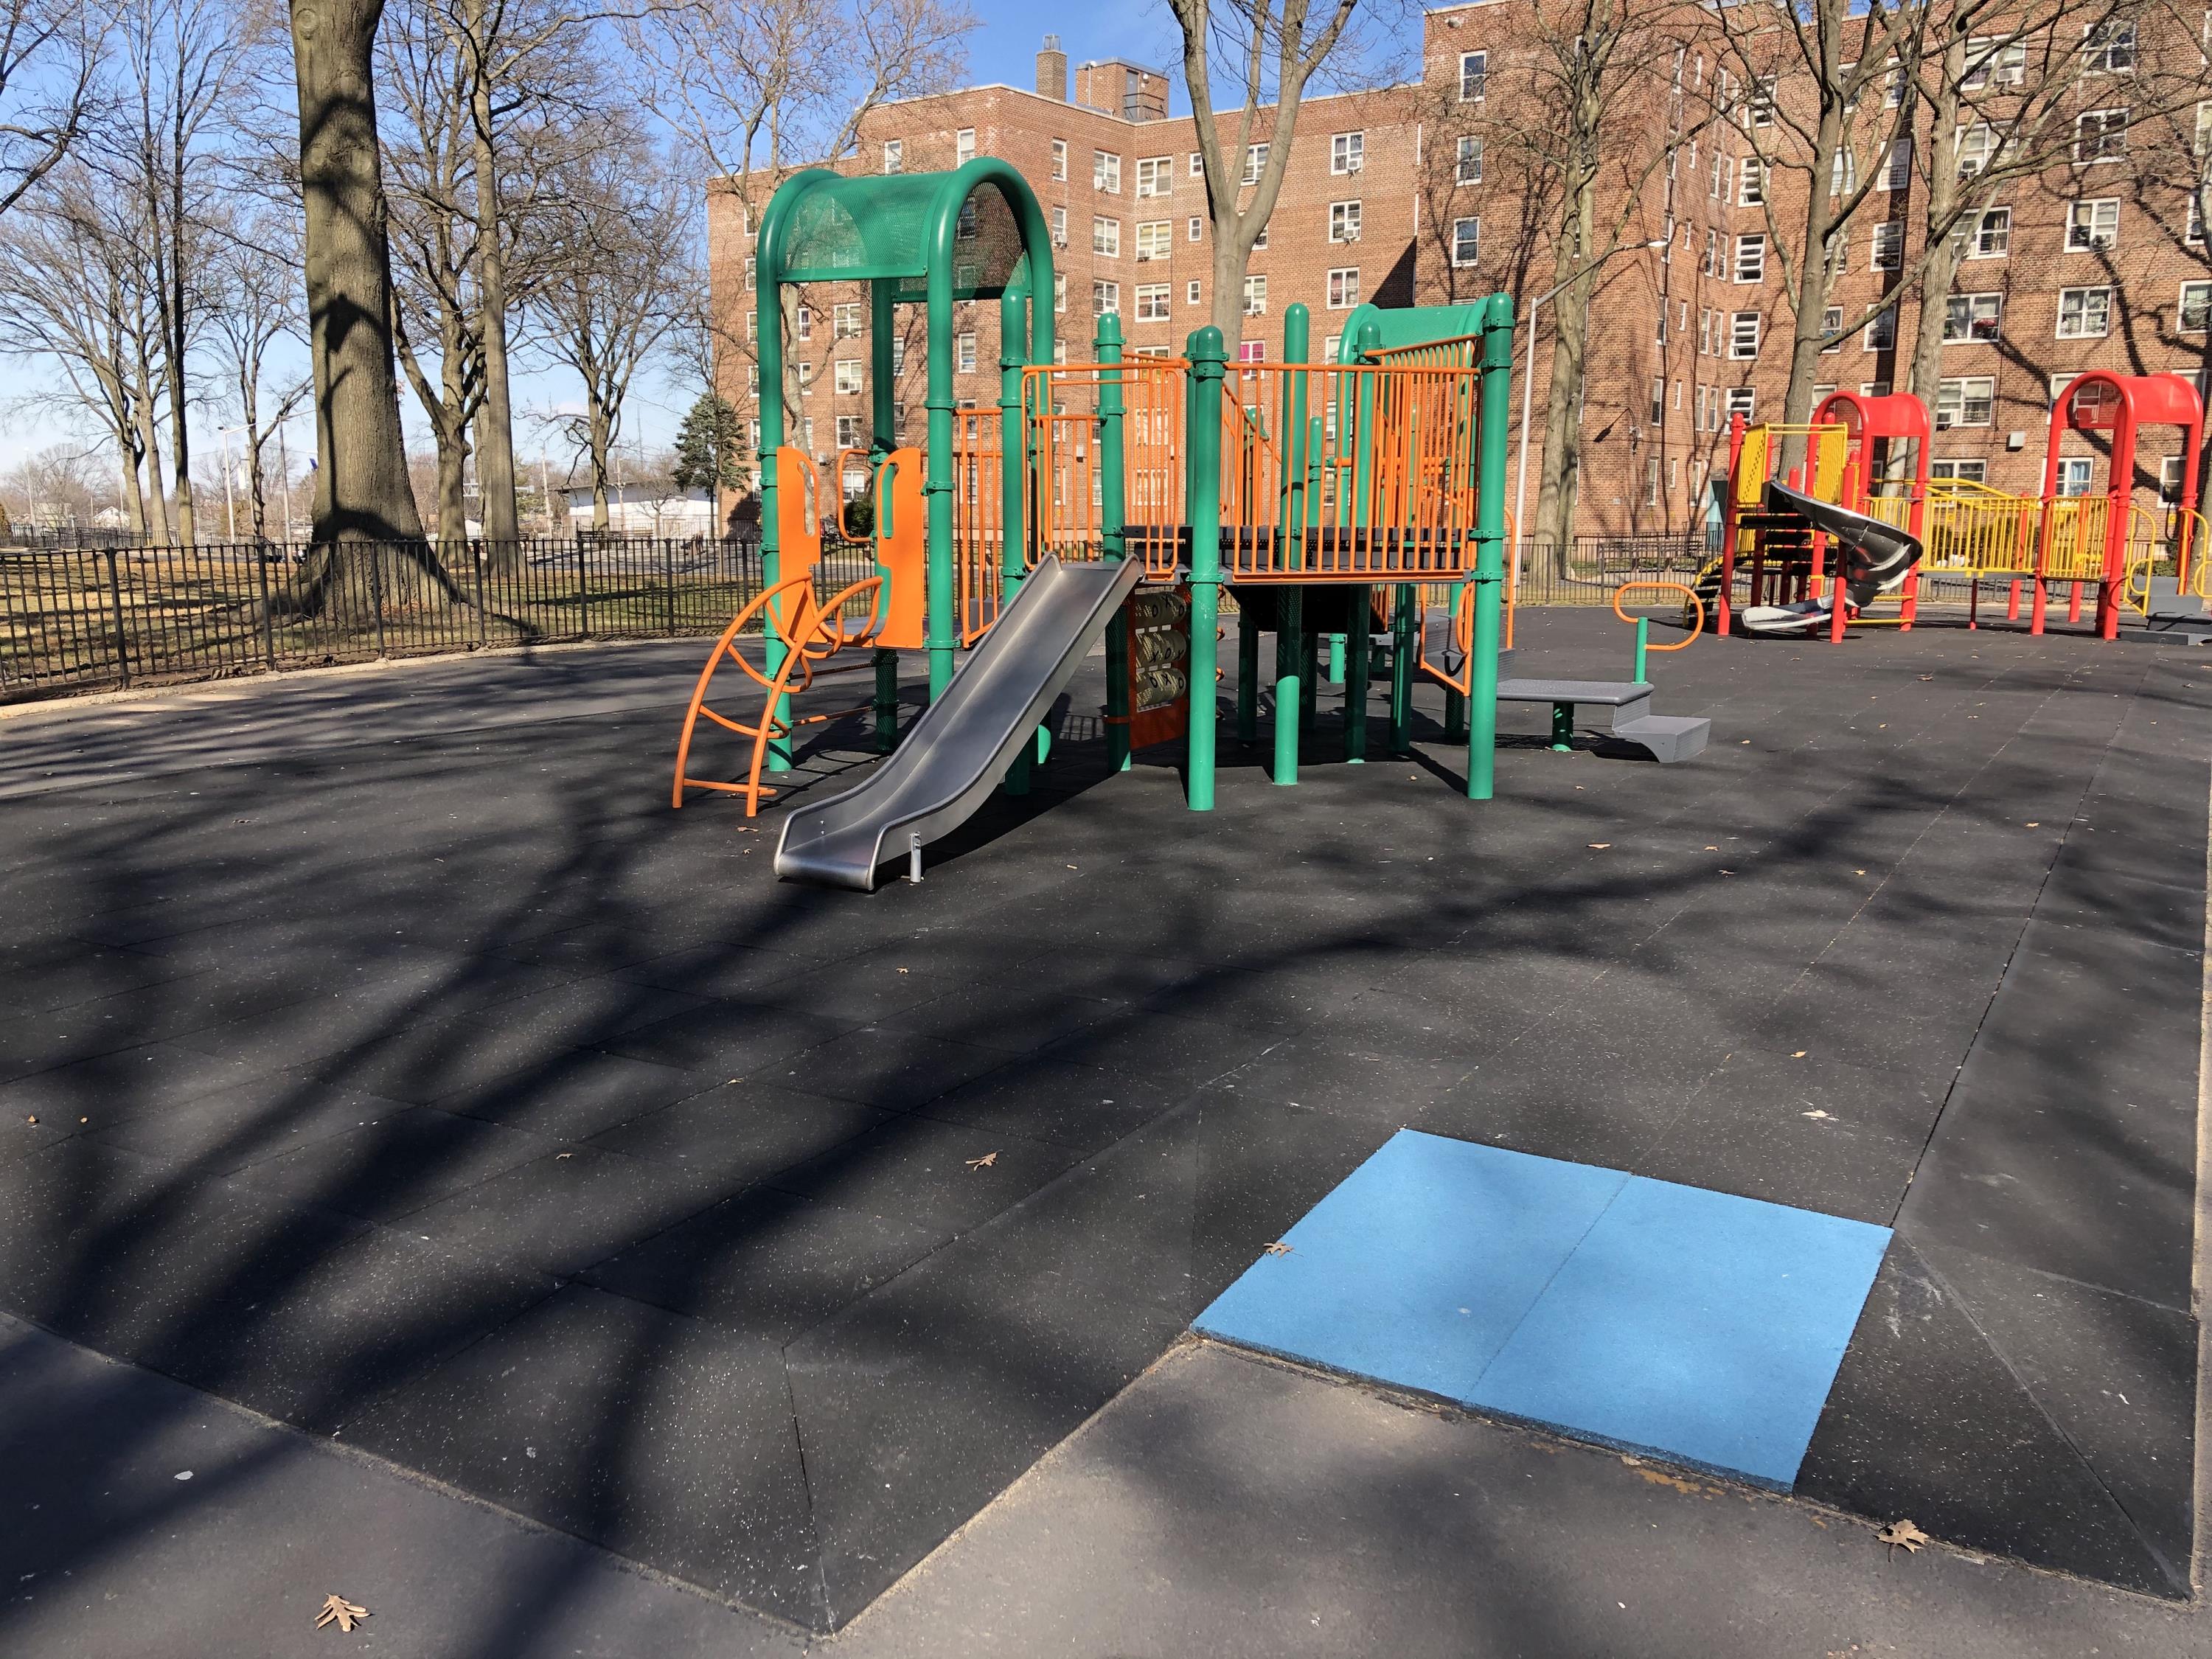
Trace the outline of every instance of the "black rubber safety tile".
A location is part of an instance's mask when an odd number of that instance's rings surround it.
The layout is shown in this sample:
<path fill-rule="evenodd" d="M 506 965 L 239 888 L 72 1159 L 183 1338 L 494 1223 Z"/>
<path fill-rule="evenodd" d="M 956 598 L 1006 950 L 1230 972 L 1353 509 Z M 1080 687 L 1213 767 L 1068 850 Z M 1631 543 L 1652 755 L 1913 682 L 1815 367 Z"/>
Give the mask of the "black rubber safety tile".
<path fill-rule="evenodd" d="M 86 1133 L 100 1143 L 185 1167 L 197 1176 L 224 1175 L 404 1111 L 404 1104 L 334 1085 L 307 1071 L 278 1071 L 186 1100 L 161 1103 L 134 1113 L 112 1124 L 88 1124 Z"/>
<path fill-rule="evenodd" d="M 1919 1254 L 1964 1307 L 1969 1317 L 2143 1534 L 2178 1588 L 2189 1583 L 2193 1533 L 2191 1513 L 2198 1325 L 2189 1315 L 2008 1264 L 1919 1243 Z"/>
<path fill-rule="evenodd" d="M 624 1122 L 592 1138 L 592 1147 L 711 1174 L 733 1185 L 757 1182 L 842 1145 L 890 1120 L 892 1115 L 862 1104 L 740 1079 Z"/>
<path fill-rule="evenodd" d="M 915 1115 L 983 1131 L 1055 1144 L 1086 1156 L 1114 1143 L 1170 1109 L 1191 1091 L 1145 1078 L 1078 1063 L 1032 1057 L 1023 1057 L 915 1109 Z"/>
<path fill-rule="evenodd" d="M 971 982 L 880 1020 L 882 1030 L 915 1032 L 1010 1054 L 1026 1054 L 1105 1020 L 1126 1016 L 1127 1004 L 1068 992 L 1027 981 L 1017 970 Z"/>
<path fill-rule="evenodd" d="M 91 1128 L 103 1127 L 143 1112 L 169 1108 L 226 1089 L 246 1085 L 270 1069 L 204 1054 L 173 1043 L 154 1042 L 104 1054 L 21 1079 L 0 1088 L 0 1117 L 89 1117 Z"/>
<path fill-rule="evenodd" d="M 822 1548 L 822 1570 L 830 1622 L 846 1622 L 1158 1358 L 1182 1327 L 1182 1317 L 1152 1306 L 1125 1304 L 1080 1293 L 1081 1289 L 957 1246 L 901 1275 L 788 1348 L 785 1359 Z"/>
<path fill-rule="evenodd" d="M 1141 1013 L 1133 1011 L 1065 1037 L 1040 1051 L 1042 1058 L 1096 1066 L 1148 1079 L 1162 1088 L 1194 1089 L 1232 1071 L 1280 1039 L 1279 1032 L 1240 1028 L 1158 1013 Z"/>
<path fill-rule="evenodd" d="M 801 1054 L 855 1028 L 855 1022 L 788 1009 L 733 1002 L 710 1002 L 702 1007 L 629 1032 L 599 1045 L 611 1054 L 724 1078 L 757 1073 L 781 1083 Z"/>
<path fill-rule="evenodd" d="M 1009 1063 L 1008 1052 L 886 1026 L 870 1026 L 842 1033 L 812 1053 L 793 1056 L 787 1066 L 763 1065 L 757 1074 L 778 1084 L 896 1111 L 908 1110 Z"/>
<path fill-rule="evenodd" d="M 2141 1531 L 1989 1343 L 1943 1283 L 1902 1236 L 1893 1240 L 1849 1346 L 1795 1485 L 1798 1495 L 1865 1516 L 1910 1518 L 1936 1538 L 2154 1595 L 2181 1595 Z"/>
<path fill-rule="evenodd" d="M 811 966 L 755 995 L 757 1000 L 864 1024 L 887 1019 L 957 988 L 952 975 L 932 969 L 919 955 L 895 945 L 818 966 Z"/>
<path fill-rule="evenodd" d="M 1309 1107 L 1344 1115 L 1370 1118 L 1399 1126 L 1406 1125 L 1474 1072 L 1478 1062 L 1464 1054 L 1429 1054 L 1400 1045 L 1366 1042 L 1364 1033 L 1355 1030 L 1286 1036 L 1210 1087 L 1246 1098 Z"/>
<path fill-rule="evenodd" d="M 450 1361 L 382 1399 L 372 1413 L 347 1426 L 346 1438 L 497 1504 L 812 1629 L 825 1624 L 806 1483 L 780 1357 L 770 1345 L 584 1285 L 570 1285 Z"/>
<path fill-rule="evenodd" d="M 1647 1154 L 1699 1085 L 1701 1079 L 1668 1082 L 1635 1076 L 1583 1076 L 1541 1050 L 1517 1044 L 1497 1062 L 1483 1064 L 1421 1112 L 1409 1126 L 1437 1134 L 1566 1161 L 1626 1170 Z"/>
<path fill-rule="evenodd" d="M 303 1146 L 246 1165 L 240 1176 L 244 1185 L 328 1211 L 372 1221 L 390 1222 L 534 1158 L 558 1152 L 556 1142 L 428 1107 L 387 1107 L 383 1115 Z"/>
<path fill-rule="evenodd" d="M 452 1249 L 529 1267 L 566 1278 L 664 1231 L 732 1194 L 732 1184 L 709 1171 L 695 1171 L 580 1146 L 534 1159 L 409 1214 L 404 1227 Z"/>
<path fill-rule="evenodd" d="M 2193 887 L 2112 875 L 2093 876 L 2069 867 L 2055 867 L 2034 908 L 2037 921 L 2057 925 L 2122 931 L 2142 942 L 2192 952 L 2202 951 L 2205 939 L 2204 894 L 2200 884 Z"/>
<path fill-rule="evenodd" d="M 152 954 L 72 942 L 69 945 L 11 953 L 0 964 L 0 1005 L 15 1017 L 40 1014 L 106 997 L 140 991 L 183 976 L 190 969 Z"/>
<path fill-rule="evenodd" d="M 612 1292 L 713 1322 L 719 1326 L 777 1344 L 787 1344 L 936 1249 L 946 1237 L 940 1228 L 756 1187 L 587 1270 L 586 1280 Z"/>
<path fill-rule="evenodd" d="M 1860 1063 L 1883 1069 L 1922 1071 L 1948 1076 L 1960 1064 L 1980 1028 L 1998 985 L 1995 975 L 1954 978 L 1927 971 L 1891 980 L 1861 962 L 1833 966 L 1823 962 L 1775 997 L 1740 1040 L 1742 1047 L 1776 1054 L 1807 1050 L 1848 1054 Z"/>
<path fill-rule="evenodd" d="M 719 1082 L 719 1078 L 590 1049 L 551 1050 L 542 1060 L 500 1078 L 438 1098 L 440 1109 L 566 1141 L 584 1139 L 695 1095 Z"/>
<path fill-rule="evenodd" d="M 815 970 L 817 963 L 809 957 L 718 941 L 662 953 L 621 969 L 616 976 L 625 981 L 702 997 L 768 1004 L 780 1001 L 785 988 L 799 976 Z"/>
<path fill-rule="evenodd" d="M 1776 1096 L 1740 1086 L 1716 1089 L 1723 1072 L 1687 1098 L 1629 1168 L 1634 1174 L 1882 1225 L 1892 1224 L 1922 1152 L 1925 1137 L 1892 1133 L 1873 1122 L 1849 1127 L 1822 1108 L 1798 1104 L 1803 1095 Z"/>
<path fill-rule="evenodd" d="M 776 1188 L 867 1213 L 896 1216 L 950 1235 L 968 1230 L 1023 1200 L 1077 1161 L 1078 1153 L 1067 1147 L 1014 1136 L 999 1128 L 988 1129 L 906 1115 L 769 1178 Z"/>

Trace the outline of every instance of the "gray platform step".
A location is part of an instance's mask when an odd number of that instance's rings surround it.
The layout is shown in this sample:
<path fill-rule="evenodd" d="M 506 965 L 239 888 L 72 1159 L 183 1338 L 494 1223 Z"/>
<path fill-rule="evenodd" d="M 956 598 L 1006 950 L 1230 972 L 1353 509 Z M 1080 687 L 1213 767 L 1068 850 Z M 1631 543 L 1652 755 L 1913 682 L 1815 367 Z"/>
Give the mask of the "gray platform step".
<path fill-rule="evenodd" d="M 1706 748 L 1711 729 L 1711 720 L 1702 717 L 1648 715 L 1613 724 L 1612 737 L 1644 747 L 1659 763 L 1667 764 L 1691 758 Z"/>
<path fill-rule="evenodd" d="M 1653 687 L 1647 682 L 1616 682 L 1518 678 L 1500 680 L 1497 692 L 1501 702 L 1548 703 L 1557 710 L 1583 705 L 1612 708 L 1613 714 L 1610 734 L 1617 739 L 1643 747 L 1662 764 L 1693 757 L 1707 745 L 1711 720 L 1701 717 L 1662 716 L 1649 712 Z"/>

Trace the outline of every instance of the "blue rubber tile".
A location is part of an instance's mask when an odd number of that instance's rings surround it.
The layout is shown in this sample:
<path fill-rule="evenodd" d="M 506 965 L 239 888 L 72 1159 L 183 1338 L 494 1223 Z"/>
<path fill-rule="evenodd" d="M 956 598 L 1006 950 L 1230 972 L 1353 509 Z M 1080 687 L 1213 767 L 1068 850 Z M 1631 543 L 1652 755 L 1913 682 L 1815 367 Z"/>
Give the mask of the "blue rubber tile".
<path fill-rule="evenodd" d="M 1463 1401 L 1628 1177 L 1624 1173 L 1401 1130 L 1287 1232 L 1288 1254 L 1265 1256 L 1205 1310 L 1194 1327 L 1210 1335 Z"/>
<path fill-rule="evenodd" d="M 1791 1486 L 1891 1235 L 1887 1228 L 1639 1177 L 1625 1184 L 1484 1373 L 1468 1403 L 1785 1489 Z"/>

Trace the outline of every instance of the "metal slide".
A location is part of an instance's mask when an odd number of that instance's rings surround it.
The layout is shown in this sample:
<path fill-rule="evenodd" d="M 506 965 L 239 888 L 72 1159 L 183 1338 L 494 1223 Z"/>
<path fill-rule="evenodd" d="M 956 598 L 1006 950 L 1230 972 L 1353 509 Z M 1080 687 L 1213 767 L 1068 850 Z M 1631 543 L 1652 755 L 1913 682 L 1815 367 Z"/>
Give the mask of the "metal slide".
<path fill-rule="evenodd" d="M 891 755 L 859 787 L 811 806 L 797 806 L 786 819 L 774 862 L 781 878 L 869 891 L 886 856 L 903 857 L 964 822 L 997 785 L 1112 617 L 1144 577 L 1143 560 L 1068 564 L 1049 555 L 1028 574 L 1014 599 Z"/>
<path fill-rule="evenodd" d="M 1833 539 L 1847 554 L 1844 584 L 1848 605 L 1861 609 L 1878 593 L 1895 590 L 1923 556 L 1922 542 L 1905 531 L 1852 510 L 1816 499 L 1774 480 L 1765 484 L 1768 511 L 1793 513 Z M 1798 604 L 1747 607 L 1736 615 L 1747 633 L 1800 634 L 1827 623 L 1830 599 L 1824 595 Z"/>

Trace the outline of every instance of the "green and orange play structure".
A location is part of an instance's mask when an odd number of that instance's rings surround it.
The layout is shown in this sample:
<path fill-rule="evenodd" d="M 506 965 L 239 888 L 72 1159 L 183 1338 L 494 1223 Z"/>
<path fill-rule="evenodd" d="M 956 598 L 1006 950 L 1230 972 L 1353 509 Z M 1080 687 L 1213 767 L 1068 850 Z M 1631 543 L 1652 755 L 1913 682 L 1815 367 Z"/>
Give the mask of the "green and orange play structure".
<path fill-rule="evenodd" d="M 982 157 L 947 173 L 852 177 L 811 168 L 784 182 L 762 216 L 757 241 L 764 590 L 715 644 L 684 717 L 675 789 L 724 788 L 756 810 L 793 762 L 793 700 L 838 652 L 873 653 L 875 738 L 891 757 L 858 789 L 787 817 L 778 870 L 861 887 L 903 846 L 918 873 L 921 841 L 973 808 L 979 787 L 1022 792 L 1047 746 L 1041 713 L 1102 630 L 1107 655 L 1105 726 L 1110 764 L 1125 769 L 1135 749 L 1181 740 L 1188 808 L 1213 807 L 1218 744 L 1218 653 L 1226 610 L 1236 617 L 1237 734 L 1256 741 L 1262 682 L 1273 684 L 1276 781 L 1295 781 L 1300 736 L 1314 718 L 1322 658 L 1345 688 L 1344 757 L 1365 758 L 1371 653 L 1379 633 L 1389 647 L 1389 748 L 1407 751 L 1417 680 L 1443 686 L 1449 739 L 1465 741 L 1467 796 L 1493 793 L 1501 609 L 1505 586 L 1504 489 L 1513 317 L 1505 295 L 1462 307 L 1354 312 L 1333 362 L 1313 362 L 1306 307 L 1286 311 L 1283 362 L 1232 361 L 1218 329 L 1197 329 L 1176 357 L 1127 354 L 1115 314 L 1100 315 L 1086 362 L 1055 362 L 1053 251 L 1036 200 L 1011 166 Z M 873 373 L 871 442 L 837 456 L 830 485 L 785 433 L 785 302 L 793 289 L 821 282 L 865 283 Z M 956 306 L 997 302 L 1001 345 L 997 408 L 961 408 L 955 396 Z M 824 523 L 842 519 L 846 477 L 865 478 L 876 575 L 817 598 Z M 899 430 L 894 341 L 909 307 L 924 308 L 926 428 L 918 445 Z M 702 720 L 750 745 L 744 782 L 700 779 L 688 770 Z M 898 653 L 925 653 L 930 704 L 900 733 Z M 711 706 L 718 674 L 732 664 L 763 709 L 744 719 Z M 1259 636 L 1276 634 L 1273 674 L 1260 672 Z M 743 642 L 759 629 L 757 664 Z"/>
<path fill-rule="evenodd" d="M 2018 621 L 2025 596 L 2031 634 L 2045 631 L 2053 586 L 2064 586 L 2068 622 L 2081 622 L 2087 597 L 2094 591 L 2094 632 L 2114 639 L 2124 607 L 2148 614 L 2154 569 L 2171 558 L 2181 595 L 2205 598 L 2204 523 L 2197 505 L 2203 410 L 2195 386 L 2179 374 L 2127 375 L 2094 369 L 2075 377 L 2053 402 L 2040 495 L 2013 496 L 1971 481 L 1930 477 L 1930 431 L 1923 404 L 1909 393 L 1873 398 L 1840 392 L 1826 398 L 1805 427 L 1732 423 L 1721 551 L 1699 580 L 1713 602 L 1716 632 L 1729 635 L 1744 611 L 1820 599 L 1826 608 L 1819 631 L 1838 641 L 1851 626 L 1915 627 L 1928 583 L 1966 587 L 1967 626 L 1979 626 L 1982 587 L 1997 582 L 2007 589 L 2007 619 Z M 1921 561 L 1883 604 L 1856 607 L 1842 602 L 1843 550 L 1800 514 L 1778 506 L 1768 486 L 1775 483 L 1902 530 L 1923 544 Z M 2139 428 L 2172 425 L 2184 434 L 2179 494 L 2165 523 L 2135 500 Z M 2083 435 L 2102 451 L 2102 489 L 2061 478 L 2068 434 Z"/>

